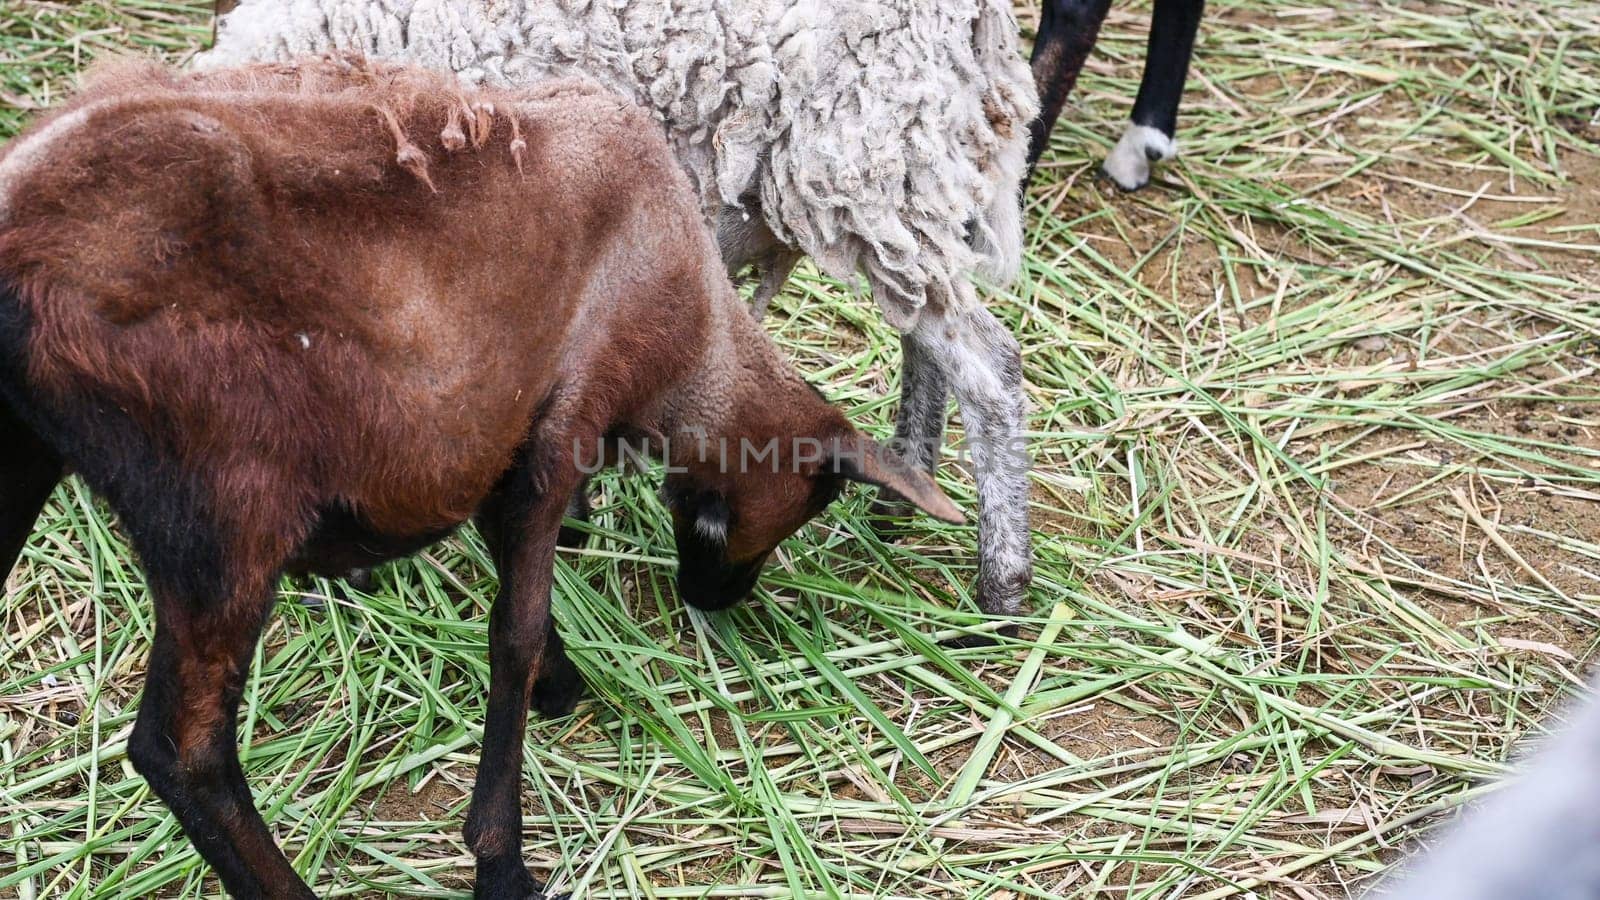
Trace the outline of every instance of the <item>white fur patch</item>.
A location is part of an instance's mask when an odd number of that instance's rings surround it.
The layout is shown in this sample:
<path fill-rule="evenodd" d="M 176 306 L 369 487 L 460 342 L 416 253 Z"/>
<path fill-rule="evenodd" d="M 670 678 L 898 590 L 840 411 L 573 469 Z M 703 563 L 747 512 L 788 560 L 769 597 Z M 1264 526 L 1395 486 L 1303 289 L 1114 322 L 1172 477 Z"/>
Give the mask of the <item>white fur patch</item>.
<path fill-rule="evenodd" d="M 1178 154 L 1175 140 L 1153 127 L 1130 123 L 1104 163 L 1103 170 L 1124 190 L 1130 191 L 1139 189 L 1148 183 L 1152 162 L 1170 160 Z"/>
<path fill-rule="evenodd" d="M 721 544 L 727 544 L 727 530 L 728 524 L 726 520 L 721 518 L 713 518 L 702 515 L 697 517 L 694 526 L 696 533 L 708 541 Z"/>

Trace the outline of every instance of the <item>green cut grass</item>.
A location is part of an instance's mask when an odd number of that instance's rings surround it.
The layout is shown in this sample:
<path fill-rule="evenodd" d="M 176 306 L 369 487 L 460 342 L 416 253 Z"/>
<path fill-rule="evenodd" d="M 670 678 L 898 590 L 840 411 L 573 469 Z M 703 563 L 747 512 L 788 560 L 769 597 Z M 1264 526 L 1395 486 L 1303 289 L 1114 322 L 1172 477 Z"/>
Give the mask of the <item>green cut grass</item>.
<path fill-rule="evenodd" d="M 551 885 L 590 898 L 1114 898 L 1341 897 L 1360 892 L 1460 805 L 1494 788 L 1520 740 L 1540 735 L 1583 682 L 1600 616 L 1600 2 L 1455 0 L 1426 4 L 1216 0 L 1208 5 L 1180 125 L 1181 155 L 1141 194 L 1120 194 L 1094 175 L 1138 88 L 1149 3 L 1116 7 L 1031 192 L 1024 278 L 989 303 L 1023 340 L 1029 389 L 1037 560 L 1033 616 L 1018 641 L 952 651 L 940 639 L 992 627 L 972 606 L 975 531 L 919 519 L 893 544 L 875 536 L 864 495 L 851 495 L 782 548 L 752 603 L 723 615 L 686 611 L 672 591 L 672 537 L 651 476 L 600 481 L 590 549 L 562 555 L 556 574 L 556 617 L 591 691 L 573 716 L 530 726 L 524 781 L 526 856 Z M 487 695 L 486 616 L 496 582 L 479 539 L 470 532 L 381 570 L 370 595 L 322 581 L 288 583 L 248 684 L 240 748 L 254 795 L 296 866 L 324 897 L 469 897 L 473 861 L 460 836 Z M 109 512 L 72 479 L 57 490 L 0 602 L 0 897 L 218 897 L 221 887 L 125 757 L 154 622 L 142 578 Z M 209 3 L 7 0 L 0 7 L 0 138 L 64 94 L 91 59 L 130 50 L 181 60 L 210 39 Z M 822 390 L 880 436 L 891 429 L 899 344 L 866 299 L 804 266 L 767 323 L 775 339 Z M 942 483 L 969 510 L 975 501 L 970 473 L 951 463 Z"/>

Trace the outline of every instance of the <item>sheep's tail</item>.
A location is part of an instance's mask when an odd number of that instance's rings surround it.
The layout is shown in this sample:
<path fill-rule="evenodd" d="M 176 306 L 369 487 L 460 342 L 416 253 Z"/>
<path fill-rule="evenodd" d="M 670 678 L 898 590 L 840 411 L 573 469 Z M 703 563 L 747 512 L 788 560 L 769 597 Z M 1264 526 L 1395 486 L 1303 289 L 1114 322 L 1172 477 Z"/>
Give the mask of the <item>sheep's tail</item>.
<path fill-rule="evenodd" d="M 1022 177 L 1020 172 L 1016 179 L 1002 182 L 973 232 L 972 247 L 980 260 L 979 273 L 996 286 L 1008 286 L 1017 276 L 1021 268 L 1023 236 L 1022 193 Z"/>
<path fill-rule="evenodd" d="M 1026 156 L 1026 139 L 1005 142 L 991 164 L 989 201 L 970 226 L 969 244 L 976 257 L 978 274 L 995 286 L 1008 286 L 1018 275 L 1022 260 L 1024 183 L 1027 171 Z"/>
<path fill-rule="evenodd" d="M 1039 102 L 1031 71 L 1017 50 L 1018 27 L 1008 0 L 983 0 L 973 34 L 975 58 L 987 84 L 984 106 L 994 138 L 989 158 L 984 163 L 992 193 L 972 232 L 970 244 L 979 257 L 979 273 L 997 285 L 1010 284 L 1021 268 L 1023 236 L 1023 192 L 1026 175 L 1030 123 L 1037 117 Z"/>

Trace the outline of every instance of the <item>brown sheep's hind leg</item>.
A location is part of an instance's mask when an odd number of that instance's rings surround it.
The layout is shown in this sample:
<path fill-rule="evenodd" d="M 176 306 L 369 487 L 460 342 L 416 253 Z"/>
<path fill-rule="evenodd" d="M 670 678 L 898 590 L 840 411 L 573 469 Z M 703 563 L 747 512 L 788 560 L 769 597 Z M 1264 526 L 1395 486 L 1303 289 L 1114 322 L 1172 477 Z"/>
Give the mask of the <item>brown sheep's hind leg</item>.
<path fill-rule="evenodd" d="M 233 897 L 305 900 L 316 897 L 290 866 L 254 805 L 237 753 L 236 717 L 253 653 L 271 605 L 270 579 L 252 579 L 254 584 L 218 603 L 214 598 L 189 596 L 182 590 L 167 586 L 152 575 L 157 610 L 157 627 L 148 667 L 146 686 L 128 751 L 131 762 L 178 818 L 183 829 Z"/>
<path fill-rule="evenodd" d="M 141 429 L 102 409 L 97 415 L 104 425 L 123 425 L 120 440 L 86 444 L 81 454 L 68 456 L 78 471 L 116 509 L 143 564 L 155 608 L 156 625 L 143 694 L 127 750 L 129 760 L 171 810 L 202 857 L 213 867 L 231 897 L 273 900 L 310 900 L 315 896 L 281 852 L 255 806 L 238 757 L 236 720 L 252 657 L 271 608 L 278 577 L 309 524 L 294 522 L 295 511 L 263 499 L 217 502 L 204 481 L 169 460 L 142 437 Z M 218 509 L 251 509 L 252 521 L 225 521 Z"/>

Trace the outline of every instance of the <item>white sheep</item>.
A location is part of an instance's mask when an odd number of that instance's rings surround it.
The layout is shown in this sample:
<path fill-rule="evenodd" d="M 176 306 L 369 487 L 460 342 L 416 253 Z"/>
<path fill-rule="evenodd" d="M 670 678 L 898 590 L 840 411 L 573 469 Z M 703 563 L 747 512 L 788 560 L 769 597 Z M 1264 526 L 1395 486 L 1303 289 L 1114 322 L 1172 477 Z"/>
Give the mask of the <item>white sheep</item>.
<path fill-rule="evenodd" d="M 252 0 L 245 0 L 219 22 L 217 44 L 197 64 L 215 66 L 338 50 L 408 60 L 456 72 L 466 81 L 505 85 L 576 73 L 595 78 L 654 112 L 697 190 L 729 271 L 758 270 L 757 311 L 778 291 L 800 254 L 841 280 L 863 274 L 889 322 L 902 332 L 906 363 L 896 440 L 913 463 L 933 468 L 942 439 L 946 402 L 952 388 L 963 412 L 977 472 L 980 510 L 979 603 L 990 614 L 1017 614 L 1031 576 L 1025 456 L 1021 448 L 1022 384 L 1018 342 L 980 305 L 971 277 L 1004 283 L 1020 266 L 1021 184 L 1037 97 L 1008 0 Z"/>

